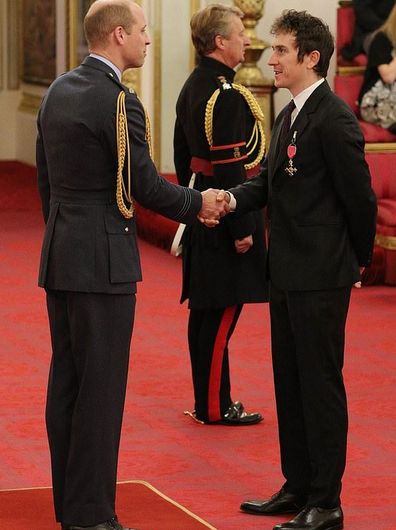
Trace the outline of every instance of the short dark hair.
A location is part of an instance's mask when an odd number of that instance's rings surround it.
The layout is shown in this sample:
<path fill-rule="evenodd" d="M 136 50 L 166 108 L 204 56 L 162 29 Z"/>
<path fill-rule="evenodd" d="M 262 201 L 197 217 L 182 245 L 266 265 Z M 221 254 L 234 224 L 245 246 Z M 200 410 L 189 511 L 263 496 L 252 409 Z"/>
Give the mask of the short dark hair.
<path fill-rule="evenodd" d="M 319 18 L 315 17 L 304 11 L 297 11 L 292 9 L 283 11 L 281 16 L 278 17 L 271 26 L 271 34 L 275 35 L 279 33 L 289 33 L 294 35 L 298 52 L 298 61 L 302 62 L 305 56 L 316 49 L 320 54 L 320 58 L 317 65 L 315 65 L 314 70 L 320 77 L 326 77 L 329 65 L 330 59 L 334 51 L 334 39 L 327 25 Z"/>

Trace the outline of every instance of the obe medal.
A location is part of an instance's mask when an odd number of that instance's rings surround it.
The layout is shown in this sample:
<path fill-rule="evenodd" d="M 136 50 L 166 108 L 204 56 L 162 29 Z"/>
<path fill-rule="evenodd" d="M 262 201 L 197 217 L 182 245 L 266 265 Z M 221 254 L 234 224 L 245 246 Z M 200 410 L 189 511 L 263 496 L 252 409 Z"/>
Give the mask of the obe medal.
<path fill-rule="evenodd" d="M 292 176 L 297 172 L 297 168 L 293 165 L 293 158 L 295 157 L 297 150 L 296 141 L 297 131 L 294 131 L 293 137 L 291 143 L 288 145 L 287 150 L 287 155 L 289 159 L 288 165 L 285 169 L 285 171 L 290 175 L 288 176 Z"/>

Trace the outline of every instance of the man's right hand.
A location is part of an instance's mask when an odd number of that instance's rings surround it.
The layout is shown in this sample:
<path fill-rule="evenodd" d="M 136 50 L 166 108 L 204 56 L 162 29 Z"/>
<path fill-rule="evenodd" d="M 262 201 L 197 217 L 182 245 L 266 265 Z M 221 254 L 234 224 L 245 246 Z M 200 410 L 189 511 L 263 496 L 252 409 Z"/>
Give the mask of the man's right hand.
<path fill-rule="evenodd" d="M 225 196 L 229 196 L 222 190 L 210 188 L 201 193 L 202 197 L 202 208 L 198 215 L 198 219 L 208 227 L 214 227 L 219 223 L 219 219 L 224 216 L 229 212 L 229 200 L 227 201 Z"/>

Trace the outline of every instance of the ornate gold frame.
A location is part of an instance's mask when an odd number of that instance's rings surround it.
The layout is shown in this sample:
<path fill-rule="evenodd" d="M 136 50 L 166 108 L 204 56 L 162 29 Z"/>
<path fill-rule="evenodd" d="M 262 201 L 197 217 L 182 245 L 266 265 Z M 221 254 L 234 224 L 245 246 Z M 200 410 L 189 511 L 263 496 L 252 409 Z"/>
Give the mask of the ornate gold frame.
<path fill-rule="evenodd" d="M 75 68 L 79 64 L 77 48 L 78 38 L 78 28 L 79 24 L 78 17 L 78 9 L 80 0 L 67 0 L 66 5 L 66 23 L 67 27 L 66 29 L 67 41 L 66 46 L 67 54 L 67 58 L 66 62 L 68 69 Z"/>
<path fill-rule="evenodd" d="M 194 13 L 200 9 L 201 5 L 201 4 L 200 0 L 190 0 L 190 20 Z M 190 44 L 190 70 L 192 71 L 194 68 L 196 63 L 195 58 L 195 49 L 191 41 Z"/>

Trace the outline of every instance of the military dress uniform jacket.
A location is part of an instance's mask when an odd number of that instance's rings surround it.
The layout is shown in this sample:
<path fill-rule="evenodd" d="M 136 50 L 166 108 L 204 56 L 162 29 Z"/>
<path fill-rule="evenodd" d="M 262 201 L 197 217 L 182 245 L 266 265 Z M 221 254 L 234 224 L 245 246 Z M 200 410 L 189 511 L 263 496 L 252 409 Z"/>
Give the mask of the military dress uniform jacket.
<path fill-rule="evenodd" d="M 132 196 L 142 205 L 180 222 L 192 223 L 201 207 L 201 193 L 171 184 L 159 175 L 150 157 L 146 136 L 145 113 L 138 98 L 119 82 L 115 72 L 100 60 L 88 56 L 79 67 L 59 77 L 51 86 L 43 101 L 38 118 L 37 158 L 38 182 L 46 228 L 42 251 L 38 285 L 50 289 L 71 291 L 122 294 L 135 293 L 137 281 L 142 280 L 136 237 L 135 219 L 125 219 L 118 209 L 116 202 L 117 151 L 116 142 L 116 102 L 120 91 L 125 91 L 131 154 Z M 51 130 L 51 136 L 44 133 Z"/>
<path fill-rule="evenodd" d="M 364 141 L 357 121 L 350 108 L 332 92 L 325 80 L 310 96 L 298 114 L 277 154 L 277 146 L 285 112 L 280 113 L 274 125 L 270 149 L 261 174 L 240 187 L 230 190 L 235 196 L 237 203 L 237 211 L 247 211 L 267 205 L 270 219 L 269 252 L 269 278 L 282 290 L 324 290 L 350 286 L 360 278 L 359 266 L 367 266 L 371 263 L 376 224 L 376 199 L 370 184 L 370 176 L 364 156 Z M 296 153 L 293 159 L 293 165 L 296 170 L 291 176 L 287 171 L 288 163 L 287 147 L 295 135 Z"/>
<path fill-rule="evenodd" d="M 252 160 L 258 151 L 246 158 L 248 149 L 246 145 L 251 135 L 255 120 L 243 96 L 231 86 L 235 74 L 234 70 L 220 62 L 208 57 L 201 57 L 198 65 L 184 84 L 176 104 L 176 119 L 174 135 L 174 161 L 179 184 L 188 185 L 193 169 L 196 173 L 195 188 L 201 191 L 210 188 L 226 189 L 247 180 L 244 164 Z M 265 269 L 266 253 L 262 211 L 239 216 L 232 214 L 222 219 L 216 228 L 208 228 L 197 222 L 185 231 L 183 242 L 183 285 L 181 301 L 189 298 L 189 307 L 193 309 L 216 308 L 251 302 L 262 302 L 267 300 L 267 286 Z M 205 112 L 208 101 L 217 89 L 221 90 L 213 109 L 213 144 L 211 149 L 205 133 Z M 254 244 L 246 254 L 237 254 L 233 241 L 253 234 Z"/>

